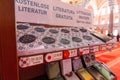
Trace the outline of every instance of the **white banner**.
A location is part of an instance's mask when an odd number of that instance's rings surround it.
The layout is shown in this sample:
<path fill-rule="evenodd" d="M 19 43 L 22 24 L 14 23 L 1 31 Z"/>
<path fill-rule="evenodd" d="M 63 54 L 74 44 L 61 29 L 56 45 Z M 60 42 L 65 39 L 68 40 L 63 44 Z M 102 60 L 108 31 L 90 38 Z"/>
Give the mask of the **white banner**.
<path fill-rule="evenodd" d="M 76 12 L 76 25 L 80 26 L 81 27 L 91 27 L 92 25 L 92 13 L 88 10 L 80 8 L 80 6 L 76 6 L 75 8 L 77 9 Z"/>
<path fill-rule="evenodd" d="M 52 18 L 51 23 L 52 25 L 56 25 L 69 26 L 75 26 L 75 10 L 73 6 L 59 1 L 53 0 L 51 1 L 53 1 L 52 6 L 52 11 L 53 9 L 52 14 Z"/>
<path fill-rule="evenodd" d="M 50 8 L 51 10 L 51 0 L 15 0 L 15 7 L 16 21 L 19 22 L 23 22 L 36 23 L 47 24 L 45 23 L 50 24 L 49 20 L 50 22 L 50 19 L 52 10 L 51 12 Z"/>
<path fill-rule="evenodd" d="M 92 15 L 90 11 L 80 8 L 80 6 L 72 5 L 68 4 L 55 0 L 15 0 L 15 10 L 16 18 L 16 22 L 26 22 L 30 23 L 47 24 L 52 25 L 65 26 L 69 26 L 86 27 L 91 27 L 92 25 Z"/>

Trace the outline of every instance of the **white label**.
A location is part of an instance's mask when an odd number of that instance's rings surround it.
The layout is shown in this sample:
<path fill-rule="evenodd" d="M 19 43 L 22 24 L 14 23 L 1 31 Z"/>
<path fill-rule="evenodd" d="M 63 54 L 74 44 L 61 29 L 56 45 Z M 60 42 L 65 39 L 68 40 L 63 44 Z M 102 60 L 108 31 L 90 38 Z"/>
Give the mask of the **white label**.
<path fill-rule="evenodd" d="M 46 62 L 50 62 L 59 60 L 63 59 L 63 53 L 61 52 L 57 52 L 53 53 L 50 53 L 46 54 L 45 58 Z"/>
<path fill-rule="evenodd" d="M 95 46 L 94 48 L 94 52 L 100 51 L 99 50 L 99 46 Z"/>
<path fill-rule="evenodd" d="M 107 46 L 105 45 L 101 45 L 101 50 L 106 50 Z"/>
<path fill-rule="evenodd" d="M 74 22 L 76 21 L 75 14 L 75 7 L 72 5 L 64 3 L 61 2 L 56 0 L 51 0 L 53 1 L 52 6 L 52 17 L 51 24 L 53 25 L 57 25 L 70 26 L 75 26 L 76 23 Z"/>
<path fill-rule="evenodd" d="M 52 59 L 53 57 L 52 61 L 60 60 L 63 59 L 63 53 L 61 52 L 55 52 L 57 53 L 52 53 Z"/>
<path fill-rule="evenodd" d="M 33 56 L 29 57 L 30 61 L 30 66 L 37 65 L 38 64 L 42 64 L 43 62 L 43 55 L 36 55 L 38 56 Z"/>
<path fill-rule="evenodd" d="M 106 44 L 108 49 L 111 49 L 112 48 L 112 44 Z"/>
<path fill-rule="evenodd" d="M 118 44 L 114 43 L 113 46 L 115 48 L 119 47 L 118 46 Z"/>
<path fill-rule="evenodd" d="M 77 49 L 73 49 L 75 50 L 69 50 L 70 55 L 68 56 L 71 57 L 77 56 Z"/>
<path fill-rule="evenodd" d="M 89 49 L 85 49 L 83 52 L 83 54 L 88 54 L 89 53 Z"/>
<path fill-rule="evenodd" d="M 21 68 L 25 68 L 31 66 L 40 64 L 44 63 L 43 59 L 43 55 L 39 55 L 35 56 L 25 57 L 21 57 L 19 60 L 19 65 Z"/>
<path fill-rule="evenodd" d="M 89 52 L 89 47 L 82 47 L 84 48 L 80 48 L 80 52 L 83 52 L 83 54 L 88 54 Z"/>
<path fill-rule="evenodd" d="M 95 52 L 99 51 L 99 46 L 94 46 L 89 49 L 93 51 L 90 52 Z"/>

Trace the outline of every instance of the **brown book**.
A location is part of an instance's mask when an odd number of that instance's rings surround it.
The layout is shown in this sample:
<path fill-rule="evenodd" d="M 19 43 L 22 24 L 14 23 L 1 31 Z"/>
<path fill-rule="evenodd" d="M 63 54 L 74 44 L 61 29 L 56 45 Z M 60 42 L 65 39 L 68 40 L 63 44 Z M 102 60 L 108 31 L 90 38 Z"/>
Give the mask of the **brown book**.
<path fill-rule="evenodd" d="M 48 77 L 48 78 L 53 80 L 59 78 L 62 78 L 60 73 L 60 69 L 59 62 L 52 62 L 54 63 L 50 63 L 46 65 L 47 71 L 46 70 Z M 62 79 L 60 79 L 60 80 L 61 80 Z"/>

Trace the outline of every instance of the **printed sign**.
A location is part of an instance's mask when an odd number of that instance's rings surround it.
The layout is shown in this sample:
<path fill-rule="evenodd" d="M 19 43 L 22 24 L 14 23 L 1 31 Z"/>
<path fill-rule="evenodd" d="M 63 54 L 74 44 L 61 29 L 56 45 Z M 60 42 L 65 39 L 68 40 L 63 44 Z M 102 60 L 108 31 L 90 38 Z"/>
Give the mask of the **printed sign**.
<path fill-rule="evenodd" d="M 80 53 L 81 51 L 83 55 L 86 54 L 90 53 L 89 52 L 89 47 L 83 47 L 79 49 Z"/>
<path fill-rule="evenodd" d="M 50 53 L 46 54 L 45 58 L 46 62 L 50 62 L 59 60 L 63 59 L 63 53 L 61 52 L 57 52 L 53 53 Z"/>
<path fill-rule="evenodd" d="M 99 46 L 91 46 L 90 48 L 90 52 L 95 52 L 99 51 Z"/>
<path fill-rule="evenodd" d="M 16 22 L 26 22 L 30 23 L 47 24 L 51 25 L 68 26 L 76 26 L 80 27 L 78 26 L 85 27 L 91 27 L 92 25 L 92 15 L 90 11 L 88 10 L 83 9 L 76 5 L 73 5 L 67 4 L 57 0 L 15 0 L 15 10 L 16 18 Z"/>
<path fill-rule="evenodd" d="M 16 21 L 19 22 L 25 22 L 34 23 L 38 23 L 47 24 L 45 23 L 49 24 L 50 19 L 51 15 L 51 9 L 50 11 L 51 7 L 50 4 L 51 6 L 51 0 L 39 0 L 41 1 L 37 0 L 15 0 L 15 5 L 16 3 L 15 7 Z"/>
<path fill-rule="evenodd" d="M 73 57 L 77 56 L 77 49 L 72 49 L 74 50 L 69 50 L 70 55 L 69 56 L 69 57 Z"/>
<path fill-rule="evenodd" d="M 57 53 L 53 53 L 52 58 L 53 56 L 53 61 L 60 60 L 63 58 L 63 53 L 61 52 L 55 52 Z"/>
<path fill-rule="evenodd" d="M 91 27 L 92 25 L 92 16 L 91 18 L 92 14 L 89 10 L 83 9 L 78 6 L 74 7 L 77 9 L 76 12 L 76 24 L 81 26 L 82 27 Z"/>
<path fill-rule="evenodd" d="M 106 45 L 100 45 L 100 50 L 102 51 L 103 50 L 107 50 L 107 49 Z"/>
<path fill-rule="evenodd" d="M 117 48 L 118 47 L 118 43 L 113 43 L 113 48 Z"/>
<path fill-rule="evenodd" d="M 35 65 L 44 63 L 43 59 L 43 55 L 35 55 L 37 56 L 24 57 L 20 57 L 19 61 L 19 65 L 21 68 L 25 68 L 30 66 L 34 66 Z"/>
<path fill-rule="evenodd" d="M 108 43 L 110 44 L 106 44 L 107 49 L 112 49 L 112 43 Z"/>
<path fill-rule="evenodd" d="M 35 55 L 37 56 L 33 56 L 29 57 L 30 61 L 30 66 L 40 64 L 44 63 L 43 62 L 43 55 Z"/>
<path fill-rule="evenodd" d="M 58 25 L 69 26 L 75 26 L 75 9 L 73 5 L 71 5 L 55 0 L 53 0 L 52 7 L 52 20 L 51 21 L 53 22 L 50 22 L 54 25 Z"/>

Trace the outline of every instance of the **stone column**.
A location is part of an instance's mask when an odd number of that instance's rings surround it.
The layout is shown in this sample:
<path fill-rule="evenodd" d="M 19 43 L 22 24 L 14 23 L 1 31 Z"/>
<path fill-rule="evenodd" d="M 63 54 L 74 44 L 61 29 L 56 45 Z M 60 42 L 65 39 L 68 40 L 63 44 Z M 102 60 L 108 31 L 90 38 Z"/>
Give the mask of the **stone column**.
<path fill-rule="evenodd" d="M 113 20 L 114 22 L 113 17 L 113 9 L 110 10 L 109 23 L 108 34 L 114 35 L 113 34 L 113 29 L 114 24 Z"/>
<path fill-rule="evenodd" d="M 110 8 L 110 11 L 109 22 L 108 34 L 113 35 L 113 29 L 114 23 L 113 20 L 114 22 L 113 18 L 113 14 L 114 4 L 114 0 L 108 0 Z"/>

